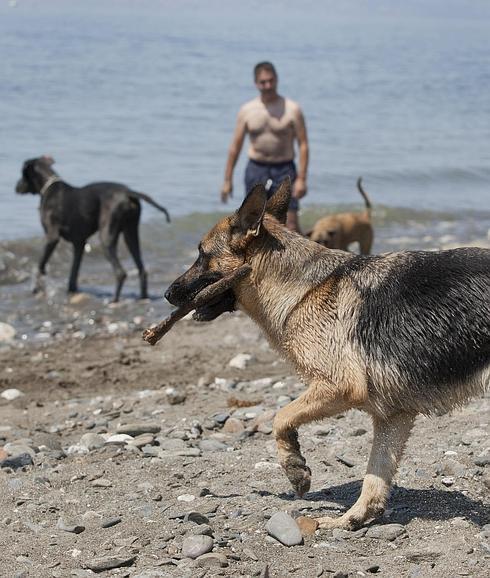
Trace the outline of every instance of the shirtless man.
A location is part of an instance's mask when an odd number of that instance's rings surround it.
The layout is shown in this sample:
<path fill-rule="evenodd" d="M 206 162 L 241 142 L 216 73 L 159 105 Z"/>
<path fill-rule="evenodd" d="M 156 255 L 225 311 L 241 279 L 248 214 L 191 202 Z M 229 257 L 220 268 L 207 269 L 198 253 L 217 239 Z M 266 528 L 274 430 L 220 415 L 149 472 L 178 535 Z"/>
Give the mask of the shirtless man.
<path fill-rule="evenodd" d="M 238 114 L 237 122 L 226 165 L 224 181 L 221 192 L 221 198 L 224 203 L 232 196 L 233 184 L 233 170 L 240 154 L 245 136 L 248 134 L 250 143 L 248 153 L 249 159 L 245 173 L 245 189 L 247 194 L 255 184 L 261 182 L 266 184 L 269 179 L 273 182 L 268 191 L 270 196 L 286 176 L 290 176 L 293 183 L 292 197 L 288 212 L 287 225 L 289 229 L 299 232 L 298 214 L 299 200 L 306 195 L 306 180 L 308 161 L 308 143 L 305 122 L 301 109 L 297 103 L 281 96 L 277 92 L 277 74 L 273 65 L 268 62 L 261 62 L 255 66 L 254 73 L 255 83 L 260 95 L 242 106 Z M 294 160 L 294 140 L 298 141 L 299 155 L 299 168 L 297 172 Z"/>

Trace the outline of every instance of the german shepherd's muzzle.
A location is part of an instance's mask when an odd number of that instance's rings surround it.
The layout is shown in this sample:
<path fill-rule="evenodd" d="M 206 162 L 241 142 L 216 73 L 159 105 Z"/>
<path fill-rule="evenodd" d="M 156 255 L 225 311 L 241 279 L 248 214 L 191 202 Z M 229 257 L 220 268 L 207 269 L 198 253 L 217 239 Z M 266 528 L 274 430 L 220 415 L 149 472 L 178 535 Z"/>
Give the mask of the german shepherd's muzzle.
<path fill-rule="evenodd" d="M 205 259 L 200 253 L 199 258 L 193 266 L 183 275 L 176 280 L 168 289 L 165 294 L 165 298 L 173 305 L 183 307 L 193 300 L 204 288 L 215 283 L 224 277 L 220 272 L 205 271 Z M 232 290 L 228 290 L 194 311 L 193 318 L 198 321 L 210 321 L 216 318 L 224 312 L 230 312 L 235 310 L 235 304 L 236 300 Z"/>
<path fill-rule="evenodd" d="M 295 490 L 301 495 L 310 489 L 310 472 L 300 451 L 298 427 L 355 408 L 365 411 L 373 418 L 374 439 L 361 494 L 356 503 L 339 519 L 319 518 L 319 526 L 353 528 L 380 514 L 384 509 L 391 483 L 417 413 L 429 415 L 462 405 L 468 398 L 482 393 L 490 381 L 490 249 L 466 248 L 436 252 L 409 251 L 372 256 L 360 256 L 326 248 L 290 231 L 284 226 L 290 195 L 290 183 L 285 181 L 268 201 L 264 186 L 256 186 L 234 215 L 224 218 L 201 240 L 197 262 L 171 285 L 166 294 L 170 302 L 179 306 L 202 301 L 196 296 L 214 293 L 206 288 L 222 278 L 233 278 L 233 272 L 247 267 L 247 275 L 239 278 L 231 287 L 197 313 L 198 318 L 211 319 L 237 305 L 261 326 L 272 345 L 292 363 L 308 387 L 302 395 L 276 413 L 274 428 L 280 462 Z"/>

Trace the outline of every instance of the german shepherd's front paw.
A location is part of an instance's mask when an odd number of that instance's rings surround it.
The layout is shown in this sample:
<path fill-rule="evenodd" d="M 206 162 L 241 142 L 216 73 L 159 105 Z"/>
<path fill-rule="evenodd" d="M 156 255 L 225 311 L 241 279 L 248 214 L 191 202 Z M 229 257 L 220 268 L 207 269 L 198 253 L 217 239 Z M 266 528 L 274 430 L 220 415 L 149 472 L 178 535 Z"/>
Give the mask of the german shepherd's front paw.
<path fill-rule="evenodd" d="M 309 491 L 311 483 L 311 472 L 310 467 L 306 466 L 304 458 L 300 456 L 293 455 L 288 457 L 285 464 L 283 466 L 286 474 L 294 489 L 300 498 L 306 493 Z"/>
<path fill-rule="evenodd" d="M 363 525 L 364 519 L 357 518 L 352 516 L 343 515 L 337 518 L 326 517 L 320 518 L 316 518 L 316 520 L 320 529 L 329 529 L 338 528 L 346 530 L 357 530 Z"/>

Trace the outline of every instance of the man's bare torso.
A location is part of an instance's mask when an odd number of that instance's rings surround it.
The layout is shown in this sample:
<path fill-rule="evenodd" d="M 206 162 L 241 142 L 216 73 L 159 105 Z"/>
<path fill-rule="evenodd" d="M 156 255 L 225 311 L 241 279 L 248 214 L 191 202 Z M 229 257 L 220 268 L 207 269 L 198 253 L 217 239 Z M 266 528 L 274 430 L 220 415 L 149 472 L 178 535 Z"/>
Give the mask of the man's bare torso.
<path fill-rule="evenodd" d="M 248 153 L 250 159 L 260 162 L 271 163 L 279 163 L 294 160 L 294 140 L 296 136 L 296 128 L 298 117 L 301 113 L 298 105 L 293 101 L 279 96 L 274 102 L 266 104 L 258 97 L 243 105 L 239 114 L 245 124 L 250 141 Z"/>

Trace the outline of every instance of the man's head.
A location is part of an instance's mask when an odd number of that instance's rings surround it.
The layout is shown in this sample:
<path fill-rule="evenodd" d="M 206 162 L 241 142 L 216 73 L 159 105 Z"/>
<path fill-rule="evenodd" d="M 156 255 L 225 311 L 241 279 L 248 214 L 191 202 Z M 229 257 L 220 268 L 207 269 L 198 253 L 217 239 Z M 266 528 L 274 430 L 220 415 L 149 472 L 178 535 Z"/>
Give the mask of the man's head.
<path fill-rule="evenodd" d="M 263 97 L 268 98 L 276 96 L 277 84 L 278 79 L 276 70 L 272 63 L 268 62 L 259 62 L 254 68 L 254 79 L 257 88 Z"/>

